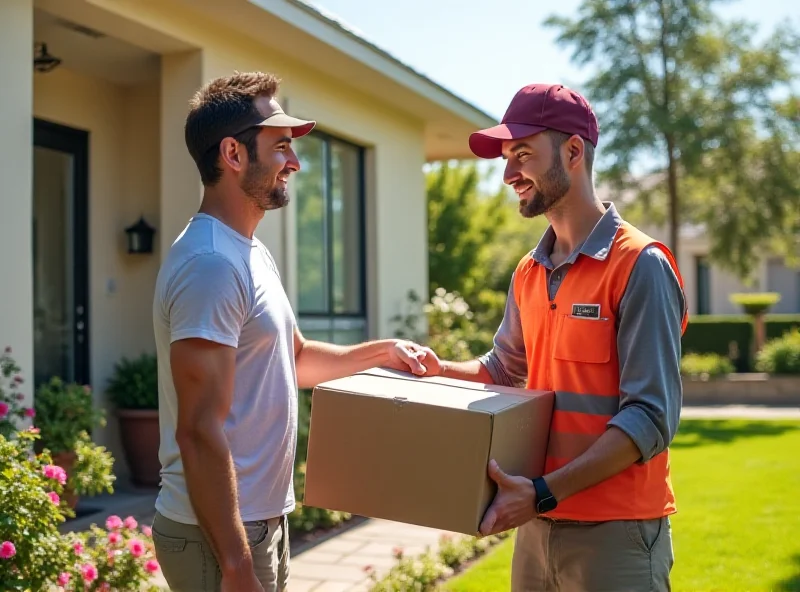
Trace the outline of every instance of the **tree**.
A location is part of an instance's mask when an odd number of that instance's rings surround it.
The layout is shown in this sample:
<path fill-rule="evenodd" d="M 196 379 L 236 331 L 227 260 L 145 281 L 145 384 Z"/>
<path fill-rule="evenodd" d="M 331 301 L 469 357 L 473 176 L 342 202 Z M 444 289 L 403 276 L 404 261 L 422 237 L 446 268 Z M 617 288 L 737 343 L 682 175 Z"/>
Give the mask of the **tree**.
<path fill-rule="evenodd" d="M 544 216 L 533 220 L 523 218 L 518 214 L 516 197 L 503 185 L 492 192 L 483 191 L 480 184 L 491 176 L 483 175 L 475 163 L 436 163 L 426 174 L 426 184 L 428 208 L 429 277 L 431 296 L 440 288 L 460 294 L 475 313 L 476 322 L 484 329 L 494 331 L 501 319 L 512 272 L 523 255 L 534 247 L 547 225 Z"/>
<path fill-rule="evenodd" d="M 608 161 L 597 177 L 619 191 L 632 190 L 651 221 L 669 220 L 670 247 L 677 252 L 681 221 L 705 224 L 712 241 L 711 258 L 745 278 L 764 249 L 795 258 L 800 250 L 800 182 L 796 173 L 800 159 L 800 100 L 793 92 L 793 59 L 800 49 L 800 38 L 788 25 L 779 28 L 758 45 L 753 40 L 754 27 L 743 22 L 723 22 L 712 10 L 722 0 L 584 0 L 575 19 L 552 16 L 544 24 L 559 30 L 558 43 L 572 48 L 572 57 L 579 65 L 592 65 L 600 72 L 588 81 L 586 93 L 596 108 L 601 126 L 600 155 Z M 649 158 L 655 165 L 643 176 L 656 182 L 642 184 L 632 173 L 633 165 Z"/>

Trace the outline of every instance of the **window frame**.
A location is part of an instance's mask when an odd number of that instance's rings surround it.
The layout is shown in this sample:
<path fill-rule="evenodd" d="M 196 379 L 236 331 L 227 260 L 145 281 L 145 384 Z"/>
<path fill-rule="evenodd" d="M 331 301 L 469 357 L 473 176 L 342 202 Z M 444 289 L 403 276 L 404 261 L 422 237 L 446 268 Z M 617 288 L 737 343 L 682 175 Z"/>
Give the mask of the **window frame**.
<path fill-rule="evenodd" d="M 297 281 L 298 307 L 297 311 L 299 323 L 305 319 L 314 324 L 329 319 L 329 333 L 334 334 L 337 322 L 363 321 L 365 336 L 368 331 L 368 283 L 367 272 L 368 268 L 367 253 L 366 152 L 365 147 L 332 134 L 315 129 L 306 137 L 314 137 L 322 141 L 324 221 L 323 234 L 324 261 L 323 286 L 326 312 L 312 311 L 304 311 L 300 304 L 300 296 L 302 279 L 299 274 L 299 248 L 296 252 L 298 258 L 295 263 L 298 274 Z M 358 239 L 359 259 L 359 311 L 335 312 L 333 274 L 334 264 L 333 233 L 333 201 L 332 146 L 334 142 L 355 149 L 357 170 L 356 201 L 359 209 L 357 222 L 360 235 Z M 298 192 L 297 196 L 298 204 L 302 197 Z M 295 234 L 299 244 L 301 237 Z M 303 174 L 302 168 L 299 174 Z"/>

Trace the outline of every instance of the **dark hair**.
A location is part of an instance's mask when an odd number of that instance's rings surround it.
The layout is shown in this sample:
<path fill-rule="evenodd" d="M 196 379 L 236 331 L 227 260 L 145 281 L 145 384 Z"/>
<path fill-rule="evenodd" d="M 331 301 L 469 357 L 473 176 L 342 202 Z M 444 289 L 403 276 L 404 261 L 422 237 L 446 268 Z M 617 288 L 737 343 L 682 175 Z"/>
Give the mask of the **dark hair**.
<path fill-rule="evenodd" d="M 258 72 L 242 73 L 236 71 L 233 75 L 216 78 L 199 89 L 190 102 L 190 109 L 185 122 L 185 141 L 188 149 L 197 166 L 204 185 L 212 186 L 218 182 L 222 173 L 219 163 L 219 141 L 228 136 L 233 136 L 244 145 L 251 159 L 257 158 L 256 139 L 259 130 L 251 128 L 238 132 L 247 122 L 256 120 L 259 115 L 253 103 L 256 98 L 262 96 L 272 97 L 276 94 L 281 81 L 274 74 Z"/>
<path fill-rule="evenodd" d="M 592 178 L 593 162 L 594 161 L 595 147 L 589 140 L 584 138 L 585 151 L 584 157 L 587 173 L 590 179 Z M 545 133 L 550 137 L 552 145 L 554 149 L 558 149 L 573 135 L 554 130 L 546 130 Z"/>

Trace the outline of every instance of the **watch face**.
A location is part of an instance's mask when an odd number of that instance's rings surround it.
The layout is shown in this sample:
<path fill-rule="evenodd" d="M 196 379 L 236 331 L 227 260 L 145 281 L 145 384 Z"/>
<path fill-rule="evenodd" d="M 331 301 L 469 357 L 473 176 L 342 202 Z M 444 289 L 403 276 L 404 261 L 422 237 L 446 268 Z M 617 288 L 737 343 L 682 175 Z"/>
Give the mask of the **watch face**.
<path fill-rule="evenodd" d="M 539 501 L 538 505 L 538 509 L 539 513 L 544 513 L 553 510 L 556 506 L 555 499 L 552 497 L 548 497 Z"/>

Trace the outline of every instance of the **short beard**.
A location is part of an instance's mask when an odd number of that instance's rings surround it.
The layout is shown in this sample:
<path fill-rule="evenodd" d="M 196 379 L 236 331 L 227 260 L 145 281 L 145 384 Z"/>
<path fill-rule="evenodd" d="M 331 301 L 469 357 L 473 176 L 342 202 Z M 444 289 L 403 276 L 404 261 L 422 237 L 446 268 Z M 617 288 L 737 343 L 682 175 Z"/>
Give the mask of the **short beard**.
<path fill-rule="evenodd" d="M 282 187 L 278 187 L 274 181 L 270 184 L 267 180 L 269 173 L 267 167 L 257 161 L 250 163 L 241 183 L 241 188 L 245 194 L 249 197 L 257 208 L 263 211 L 278 209 L 287 205 L 289 198 L 287 190 Z"/>
<path fill-rule="evenodd" d="M 520 214 L 526 218 L 532 218 L 544 214 L 553 209 L 569 190 L 571 185 L 569 177 L 561 162 L 559 152 L 555 149 L 551 166 L 540 180 L 538 184 L 539 188 L 530 199 L 520 201 L 519 208 Z"/>

